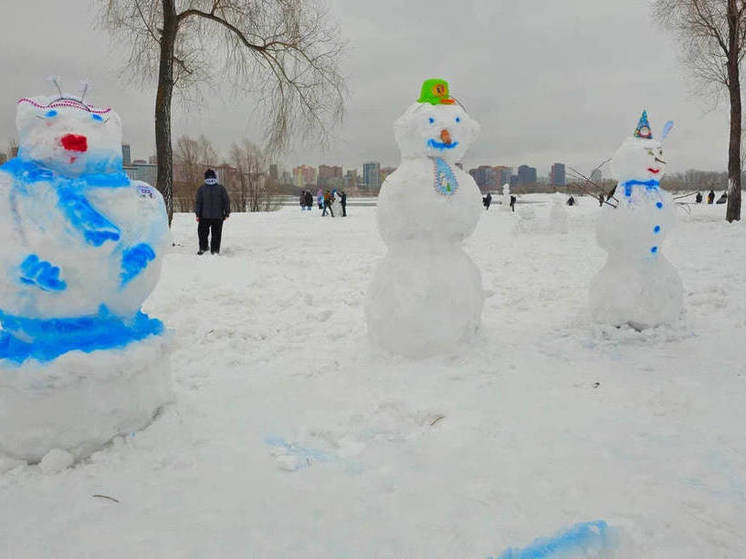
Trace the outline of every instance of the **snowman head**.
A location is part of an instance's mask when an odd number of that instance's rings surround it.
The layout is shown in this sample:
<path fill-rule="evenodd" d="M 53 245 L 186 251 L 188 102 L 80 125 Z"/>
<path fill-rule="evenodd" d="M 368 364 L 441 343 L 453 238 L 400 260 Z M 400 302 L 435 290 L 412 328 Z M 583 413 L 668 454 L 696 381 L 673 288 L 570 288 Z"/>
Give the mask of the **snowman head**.
<path fill-rule="evenodd" d="M 449 97 L 447 83 L 442 80 L 427 80 L 423 85 L 423 91 L 419 100 L 410 106 L 394 125 L 395 137 L 403 158 L 437 157 L 453 163 L 460 161 L 479 133 L 479 124 L 467 114 L 463 107 Z"/>
<path fill-rule="evenodd" d="M 19 159 L 32 161 L 61 175 L 75 177 L 85 173 L 104 173 L 121 170 L 122 163 L 121 140 L 121 122 L 119 116 L 109 108 L 103 109 L 87 105 L 82 98 L 69 95 L 51 97 L 22 98 L 18 101 L 16 122 L 19 135 Z"/>
<path fill-rule="evenodd" d="M 624 141 L 613 157 L 612 163 L 614 174 L 620 182 L 637 181 L 643 183 L 660 182 L 664 174 L 666 162 L 661 142 L 653 139 L 647 119 L 647 113 L 644 111 L 633 136 L 626 139 Z"/>

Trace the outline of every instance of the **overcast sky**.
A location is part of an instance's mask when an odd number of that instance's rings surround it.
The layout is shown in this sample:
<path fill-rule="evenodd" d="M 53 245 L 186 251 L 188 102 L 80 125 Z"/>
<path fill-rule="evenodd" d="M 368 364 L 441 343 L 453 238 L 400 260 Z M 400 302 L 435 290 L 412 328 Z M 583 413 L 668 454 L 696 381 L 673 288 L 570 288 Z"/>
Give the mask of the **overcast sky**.
<path fill-rule="evenodd" d="M 726 170 L 728 107 L 724 101 L 717 108 L 693 95 L 686 70 L 679 63 L 675 39 L 655 26 L 646 0 L 327 0 L 349 44 L 342 66 L 350 92 L 345 119 L 327 149 L 297 145 L 285 156 L 284 166 L 327 163 L 353 168 L 370 159 L 395 167 L 400 157 L 391 131 L 393 122 L 418 95 L 423 79 L 440 76 L 450 82 L 451 91 L 481 124 L 482 133 L 465 157 L 466 168 L 480 164 L 533 165 L 545 176 L 552 162 L 559 161 L 588 172 L 595 164 L 609 157 L 635 126 L 642 108 L 647 108 L 655 135 L 667 120 L 675 120 L 675 129 L 665 142 L 671 172 L 693 168 Z M 142 90 L 118 78 L 126 53 L 112 44 L 105 32 L 94 28 L 96 5 L 104 0 L 0 0 L 0 50 L 4 77 L 0 82 L 0 147 L 14 133 L 15 101 L 22 96 L 52 93 L 45 78 L 53 73 L 62 77 L 66 90 L 75 91 L 81 78 L 91 81 L 90 103 L 112 106 L 123 118 L 125 142 L 132 143 L 133 157 L 144 158 L 154 152 L 153 109 L 155 86 Z M 206 90 L 212 95 L 202 107 L 174 108 L 174 136 L 206 134 L 225 153 L 233 141 L 246 137 L 258 143 L 262 137 L 260 124 L 250 119 L 251 98 L 237 102 L 223 94 L 224 87 L 219 78 Z"/>

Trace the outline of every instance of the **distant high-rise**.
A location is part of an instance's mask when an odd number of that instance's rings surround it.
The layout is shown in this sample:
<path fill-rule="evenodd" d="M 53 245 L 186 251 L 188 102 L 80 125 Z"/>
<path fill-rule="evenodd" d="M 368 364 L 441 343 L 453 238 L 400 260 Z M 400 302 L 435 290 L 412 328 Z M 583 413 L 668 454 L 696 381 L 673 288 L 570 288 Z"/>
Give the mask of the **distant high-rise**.
<path fill-rule="evenodd" d="M 565 165 L 562 163 L 554 163 L 551 168 L 550 173 L 550 184 L 557 186 L 566 186 Z"/>
<path fill-rule="evenodd" d="M 512 167 L 503 166 L 499 165 L 494 167 L 495 185 L 496 186 L 500 187 L 505 184 L 510 184 L 510 179 L 512 172 Z"/>
<path fill-rule="evenodd" d="M 7 160 L 7 155 L 4 153 L 0 152 L 0 165 L 5 163 Z"/>
<path fill-rule="evenodd" d="M 367 162 L 363 164 L 363 182 L 367 189 L 373 191 L 377 191 L 381 185 L 381 170 L 379 162 Z"/>
<path fill-rule="evenodd" d="M 293 169 L 293 179 L 295 186 L 302 187 L 310 185 L 315 185 L 317 180 L 316 168 L 306 165 L 302 165 Z"/>
<path fill-rule="evenodd" d="M 593 170 L 590 176 L 590 180 L 595 183 L 598 184 L 603 180 L 603 176 L 602 172 L 600 168 L 598 168 Z"/>
<path fill-rule="evenodd" d="M 536 184 L 537 180 L 536 181 L 537 175 L 536 168 L 531 167 L 527 165 L 522 165 L 518 167 L 517 181 L 517 185 L 527 185 Z"/>
<path fill-rule="evenodd" d="M 358 183 L 358 173 L 357 169 L 348 169 L 345 175 L 345 179 L 344 183 L 346 188 L 356 188 Z"/>
<path fill-rule="evenodd" d="M 132 164 L 131 155 L 131 148 L 129 144 L 122 144 L 122 156 L 123 164 L 124 166 L 128 166 Z"/>
<path fill-rule="evenodd" d="M 318 169 L 318 187 L 338 187 L 342 185 L 344 181 L 343 178 L 343 170 L 341 166 L 320 165 Z"/>

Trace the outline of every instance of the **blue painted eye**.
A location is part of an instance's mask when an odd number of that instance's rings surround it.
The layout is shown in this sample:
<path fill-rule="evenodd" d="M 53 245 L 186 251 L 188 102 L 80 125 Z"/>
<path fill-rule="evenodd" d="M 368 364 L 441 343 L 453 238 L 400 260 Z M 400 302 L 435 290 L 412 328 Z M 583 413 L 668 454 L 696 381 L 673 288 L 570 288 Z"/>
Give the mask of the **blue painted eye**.
<path fill-rule="evenodd" d="M 56 117 L 58 114 L 59 113 L 55 110 L 48 110 L 44 115 L 45 117 L 50 118 Z"/>
<path fill-rule="evenodd" d="M 96 114 L 92 114 L 91 118 L 96 121 L 100 122 L 103 121 L 103 117 L 100 115 Z"/>
<path fill-rule="evenodd" d="M 433 117 L 430 117 L 429 116 L 428 121 L 430 124 L 434 124 L 435 120 Z"/>
<path fill-rule="evenodd" d="M 460 117 L 456 117 L 455 120 L 458 123 L 462 122 L 461 121 Z"/>
<path fill-rule="evenodd" d="M 650 250 L 651 253 L 654 254 L 658 252 L 658 247 L 656 246 L 652 246 Z"/>
<path fill-rule="evenodd" d="M 660 209 L 663 207 L 663 203 L 661 202 L 657 202 L 656 205 L 657 208 Z"/>
<path fill-rule="evenodd" d="M 661 228 L 659 225 L 656 225 L 653 230 L 656 234 L 660 232 Z"/>

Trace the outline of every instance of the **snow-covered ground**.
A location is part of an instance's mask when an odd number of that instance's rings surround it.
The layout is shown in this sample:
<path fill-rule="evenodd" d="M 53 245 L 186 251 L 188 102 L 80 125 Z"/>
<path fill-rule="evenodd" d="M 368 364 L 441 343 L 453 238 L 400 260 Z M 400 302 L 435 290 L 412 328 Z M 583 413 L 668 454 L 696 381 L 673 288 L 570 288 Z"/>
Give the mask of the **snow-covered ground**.
<path fill-rule="evenodd" d="M 268 214 L 234 215 L 225 225 L 223 255 L 196 257 L 196 228 L 192 215 L 176 215 L 173 229 L 176 248 L 165 258 L 162 280 L 144 307 L 172 330 L 174 385 L 177 398 L 148 429 L 118 440 L 83 463 L 54 474 L 0 460 L 0 558 L 465 557 L 486 558 L 583 521 L 603 520 L 618 533 L 621 558 L 741 558 L 746 556 L 746 227 L 723 222 L 724 206 L 691 206 L 662 248 L 684 278 L 685 314 L 676 325 L 645 332 L 594 326 L 587 315 L 587 286 L 605 258 L 592 233 L 598 205 L 585 197 L 579 207 L 569 208 L 568 235 L 547 232 L 550 206 L 546 195 L 522 196 L 516 215 L 492 206 L 465 247 L 481 269 L 488 294 L 480 336 L 455 354 L 416 362 L 386 355 L 368 347 L 362 309 L 371 272 L 385 251 L 375 229 L 374 208 L 352 207 L 347 219 L 324 219 L 292 207 Z"/>

